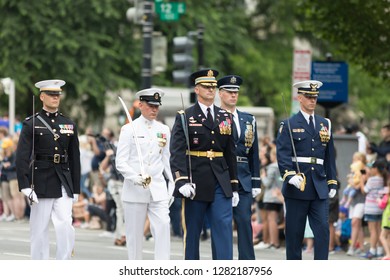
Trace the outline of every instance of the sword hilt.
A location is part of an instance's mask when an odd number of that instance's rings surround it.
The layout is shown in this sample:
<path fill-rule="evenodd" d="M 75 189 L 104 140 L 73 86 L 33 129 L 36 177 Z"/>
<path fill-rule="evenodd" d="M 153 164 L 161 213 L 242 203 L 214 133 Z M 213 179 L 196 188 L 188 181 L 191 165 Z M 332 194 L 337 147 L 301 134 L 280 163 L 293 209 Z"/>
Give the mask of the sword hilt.
<path fill-rule="evenodd" d="M 297 175 L 302 177 L 303 179 L 303 180 L 300 184 L 300 188 L 299 188 L 302 193 L 305 189 L 306 182 L 306 178 L 304 174 L 305 173 L 298 173 Z"/>

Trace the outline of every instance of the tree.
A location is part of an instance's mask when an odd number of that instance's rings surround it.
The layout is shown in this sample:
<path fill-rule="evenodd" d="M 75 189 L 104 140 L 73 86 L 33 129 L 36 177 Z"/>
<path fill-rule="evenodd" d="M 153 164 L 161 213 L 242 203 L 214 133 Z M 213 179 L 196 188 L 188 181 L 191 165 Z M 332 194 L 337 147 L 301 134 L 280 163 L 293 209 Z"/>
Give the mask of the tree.
<path fill-rule="evenodd" d="M 350 61 L 362 66 L 369 73 L 375 77 L 380 77 L 386 80 L 390 80 L 390 53 L 386 51 L 390 40 L 390 10 L 389 1 L 385 0 L 370 1 L 362 0 L 332 1 L 325 3 L 320 0 L 300 0 L 302 14 L 306 20 L 302 22 L 302 28 L 310 32 L 319 39 L 332 45 Z"/>
<path fill-rule="evenodd" d="M 387 122 L 390 117 L 390 102 L 387 94 L 390 83 L 390 53 L 386 51 L 390 37 L 390 10 L 389 1 L 385 0 L 371 1 L 358 0 L 336 1 L 325 2 L 318 0 L 297 0 L 299 12 L 305 20 L 301 21 L 297 30 L 299 34 L 304 36 L 310 34 L 319 49 L 325 51 L 331 51 L 335 57 L 341 58 L 349 63 L 350 67 L 349 98 L 349 106 L 365 117 L 366 125 L 371 129 L 366 131 L 372 133 L 379 130 L 380 126 Z"/>
<path fill-rule="evenodd" d="M 16 82 L 18 98 L 17 107 L 17 112 L 31 112 L 28 100 L 32 94 L 37 92 L 34 83 L 40 80 L 56 78 L 63 79 L 67 82 L 65 87 L 67 100 L 80 100 L 80 104 L 88 112 L 89 120 L 104 116 L 104 95 L 107 89 L 113 90 L 125 87 L 132 87 L 139 82 L 140 55 L 133 55 L 140 53 L 140 40 L 133 40 L 132 33 L 134 27 L 125 19 L 125 12 L 129 5 L 126 1 L 106 0 L 85 1 L 81 0 L 67 0 L 59 1 L 43 0 L 39 1 L 19 0 L 0 0 L 0 43 L 0 76 L 8 76 L 13 78 Z"/>
<path fill-rule="evenodd" d="M 210 1 L 186 0 L 186 11 L 178 21 L 164 22 L 154 17 L 154 31 L 161 31 L 168 39 L 168 70 L 153 77 L 153 84 L 172 87 L 172 39 L 176 36 L 182 36 L 197 29 L 198 24 L 204 24 L 204 66 L 218 69 L 221 75 L 238 74 L 244 78 L 241 101 L 246 105 L 273 107 L 278 120 L 285 116 L 280 93 L 285 92 L 287 101 L 291 93 L 293 39 L 297 36 L 306 38 L 315 48 L 315 60 L 322 60 L 325 52 L 332 52 L 335 58 L 346 61 L 350 66 L 350 94 L 351 106 L 358 108 L 369 118 L 373 119 L 377 113 L 388 110 L 387 86 L 382 80 L 389 81 L 387 73 L 390 55 L 386 51 L 390 25 L 386 16 L 389 11 L 385 0 L 371 1 L 357 0 L 335 1 L 324 4 L 319 0 L 270 0 L 252 1 L 253 7 L 249 9 L 245 0 L 220 0 Z M 16 81 L 17 111 L 24 117 L 31 109 L 29 97 L 38 91 L 33 84 L 42 79 L 59 78 L 66 80 L 66 98 L 63 104 L 66 108 L 73 108 L 75 104 L 82 106 L 89 117 L 86 122 L 100 120 L 104 117 L 105 92 L 126 88 L 137 89 L 141 83 L 142 37 L 140 33 L 140 27 L 128 22 L 125 17 L 126 11 L 129 7 L 128 1 L 106 0 L 83 1 L 79 0 L 65 0 L 61 1 L 47 0 L 36 1 L 22 0 L 0 0 L 0 77 L 11 77 Z M 380 114 L 380 118 L 388 118 L 385 114 Z M 1 95 L 0 102 L 7 97 Z M 367 77 L 366 72 L 375 77 Z M 194 50 L 195 62 L 197 54 Z"/>

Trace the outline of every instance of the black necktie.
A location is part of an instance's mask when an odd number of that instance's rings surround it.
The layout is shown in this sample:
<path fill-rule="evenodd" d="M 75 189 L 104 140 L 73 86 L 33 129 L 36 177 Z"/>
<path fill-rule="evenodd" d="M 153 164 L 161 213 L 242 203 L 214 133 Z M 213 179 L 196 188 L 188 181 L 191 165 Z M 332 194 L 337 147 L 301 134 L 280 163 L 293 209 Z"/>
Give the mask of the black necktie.
<path fill-rule="evenodd" d="M 235 116 L 233 114 L 233 132 L 234 140 L 237 141 L 238 137 L 238 132 L 235 120 Z"/>
<path fill-rule="evenodd" d="M 210 127 L 214 127 L 213 126 L 214 123 L 213 118 L 211 114 L 211 109 L 209 108 L 207 108 L 207 117 L 206 121 L 208 126 Z"/>
<path fill-rule="evenodd" d="M 314 134 L 315 131 L 314 124 L 313 122 L 313 118 L 312 115 L 310 115 L 309 120 L 309 126 Z"/>

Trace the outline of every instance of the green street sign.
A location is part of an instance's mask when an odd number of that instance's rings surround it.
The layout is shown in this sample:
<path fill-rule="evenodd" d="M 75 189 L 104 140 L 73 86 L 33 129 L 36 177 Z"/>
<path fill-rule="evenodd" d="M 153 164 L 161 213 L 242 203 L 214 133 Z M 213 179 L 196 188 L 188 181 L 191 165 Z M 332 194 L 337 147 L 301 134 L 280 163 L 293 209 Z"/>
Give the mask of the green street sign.
<path fill-rule="evenodd" d="M 180 15 L 185 13 L 186 8 L 186 4 L 181 2 L 163 2 L 160 0 L 155 0 L 155 12 L 159 15 L 161 20 L 164 21 L 175 21 L 179 19 Z"/>
<path fill-rule="evenodd" d="M 160 20 L 165 21 L 175 21 L 179 19 L 179 14 L 177 13 L 161 13 L 160 16 Z"/>

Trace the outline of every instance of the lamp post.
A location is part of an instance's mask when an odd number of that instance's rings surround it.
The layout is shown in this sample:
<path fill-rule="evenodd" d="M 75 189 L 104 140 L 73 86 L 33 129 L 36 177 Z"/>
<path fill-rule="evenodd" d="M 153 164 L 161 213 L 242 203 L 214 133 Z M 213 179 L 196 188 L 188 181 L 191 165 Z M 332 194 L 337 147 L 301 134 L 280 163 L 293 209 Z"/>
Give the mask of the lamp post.
<path fill-rule="evenodd" d="M 142 25 L 143 43 L 143 57 L 141 77 L 142 77 L 142 89 L 150 88 L 152 84 L 152 36 L 154 27 L 153 26 L 153 0 L 144 0 L 144 16 Z"/>
<path fill-rule="evenodd" d="M 134 7 L 129 8 L 126 13 L 127 19 L 135 24 L 142 25 L 142 31 L 143 43 L 142 58 L 143 58 L 141 67 L 142 89 L 150 88 L 152 84 L 152 39 L 154 26 L 153 25 L 153 4 L 154 0 L 137 0 L 131 1 L 129 0 L 130 3 L 134 3 Z"/>
<path fill-rule="evenodd" d="M 0 81 L 2 84 L 4 88 L 4 92 L 8 95 L 9 95 L 9 134 L 13 136 L 15 129 L 15 83 L 13 79 L 9 78 L 2 78 L 4 79 L 0 79 Z"/>

